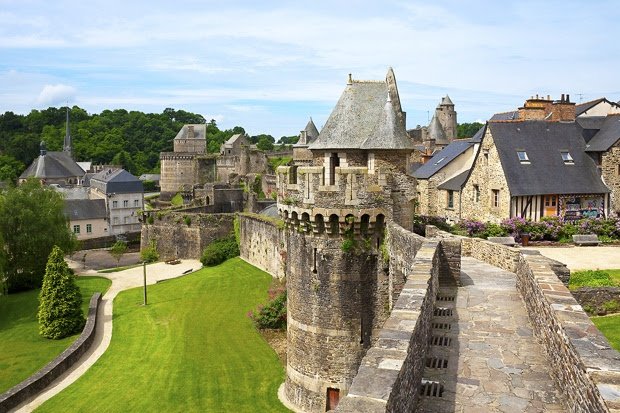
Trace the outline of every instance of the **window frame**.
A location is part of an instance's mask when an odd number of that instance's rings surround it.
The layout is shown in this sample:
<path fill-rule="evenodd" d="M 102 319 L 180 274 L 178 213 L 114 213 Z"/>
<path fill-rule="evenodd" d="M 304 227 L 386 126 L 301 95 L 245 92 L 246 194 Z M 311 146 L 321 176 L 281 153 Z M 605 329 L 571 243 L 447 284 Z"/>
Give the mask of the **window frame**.
<path fill-rule="evenodd" d="M 112 203 L 112 208 L 118 208 L 118 202 L 117 200 L 113 200 Z"/>
<path fill-rule="evenodd" d="M 492 196 L 493 194 L 492 200 L 492 204 L 493 208 L 499 208 L 500 200 L 500 190 L 498 189 L 492 189 Z"/>
<path fill-rule="evenodd" d="M 560 150 L 560 153 L 564 164 L 574 164 L 574 159 L 568 150 Z"/>
<path fill-rule="evenodd" d="M 447 190 L 447 208 L 451 208 L 450 209 L 454 208 L 454 191 L 452 190 Z"/>
<path fill-rule="evenodd" d="M 79 224 L 74 224 L 73 227 L 73 233 L 77 235 L 79 235 L 81 233 L 81 229 Z"/>
<path fill-rule="evenodd" d="M 86 224 L 86 232 L 87 234 L 91 234 L 92 232 L 92 224 L 88 223 L 90 224 Z"/>
<path fill-rule="evenodd" d="M 530 160 L 526 150 L 517 150 L 517 155 L 520 163 L 530 163 Z"/>

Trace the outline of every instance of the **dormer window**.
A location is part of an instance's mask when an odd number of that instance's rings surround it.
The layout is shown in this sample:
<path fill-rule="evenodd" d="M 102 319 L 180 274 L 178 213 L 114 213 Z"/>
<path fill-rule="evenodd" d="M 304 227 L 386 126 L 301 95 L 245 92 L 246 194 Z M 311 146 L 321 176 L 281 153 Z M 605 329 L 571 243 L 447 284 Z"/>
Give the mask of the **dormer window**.
<path fill-rule="evenodd" d="M 526 151 L 520 150 L 518 150 L 517 153 L 518 158 L 521 163 L 529 163 L 529 158 Z"/>
<path fill-rule="evenodd" d="M 574 164 L 574 161 L 571 155 L 568 151 L 560 151 L 562 158 L 563 162 L 566 164 Z"/>

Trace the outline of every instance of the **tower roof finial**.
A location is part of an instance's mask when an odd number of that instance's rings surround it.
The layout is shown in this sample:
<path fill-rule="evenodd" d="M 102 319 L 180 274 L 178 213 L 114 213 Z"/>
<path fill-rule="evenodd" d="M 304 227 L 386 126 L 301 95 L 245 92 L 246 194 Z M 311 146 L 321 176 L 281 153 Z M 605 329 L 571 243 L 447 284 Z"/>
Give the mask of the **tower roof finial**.
<path fill-rule="evenodd" d="M 353 83 L 352 75 L 350 72 L 348 76 L 348 80 L 347 84 L 350 85 Z"/>
<path fill-rule="evenodd" d="M 69 114 L 69 107 L 67 102 L 66 115 L 66 134 L 64 139 L 63 150 L 64 152 L 68 152 L 71 157 L 72 155 L 72 148 L 70 131 Z"/>

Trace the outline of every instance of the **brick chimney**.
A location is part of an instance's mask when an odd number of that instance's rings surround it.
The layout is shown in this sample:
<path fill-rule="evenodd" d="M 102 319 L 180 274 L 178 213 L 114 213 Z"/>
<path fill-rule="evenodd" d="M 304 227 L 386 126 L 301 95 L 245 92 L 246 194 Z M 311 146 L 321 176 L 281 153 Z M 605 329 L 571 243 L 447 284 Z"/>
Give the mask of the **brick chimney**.
<path fill-rule="evenodd" d="M 562 94 L 560 99 L 555 101 L 551 100 L 549 94 L 545 100 L 545 98 L 536 96 L 531 98 L 526 101 L 523 107 L 519 108 L 519 120 L 537 120 L 560 121 L 575 121 L 575 103 L 570 102 L 570 98 L 568 94 L 566 95 Z"/>
<path fill-rule="evenodd" d="M 188 125 L 187 135 L 187 139 L 193 139 L 195 138 L 194 129 L 194 125 Z"/>

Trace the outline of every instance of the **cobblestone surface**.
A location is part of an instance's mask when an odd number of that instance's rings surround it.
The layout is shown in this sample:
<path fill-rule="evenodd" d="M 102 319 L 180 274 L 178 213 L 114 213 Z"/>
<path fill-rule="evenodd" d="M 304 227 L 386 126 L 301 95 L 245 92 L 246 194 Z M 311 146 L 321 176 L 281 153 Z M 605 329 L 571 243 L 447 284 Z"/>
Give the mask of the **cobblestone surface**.
<path fill-rule="evenodd" d="M 422 399 L 420 412 L 430 413 L 457 412 L 563 412 L 558 393 L 548 372 L 546 355 L 534 336 L 523 303 L 515 286 L 516 275 L 468 257 L 462 257 L 461 287 L 441 287 L 436 306 L 432 343 L 445 344 L 446 340 L 439 340 L 434 337 L 451 338 L 449 345 L 431 345 L 430 357 L 447 361 L 447 368 L 430 368 L 428 363 L 424 373 L 426 381 L 442 383 L 443 389 L 440 398 L 430 389 Z M 453 309 L 453 314 L 446 316 L 442 309 Z M 441 362 L 435 360 L 432 364 L 442 366 Z M 456 297 L 453 301 L 442 297 Z"/>

